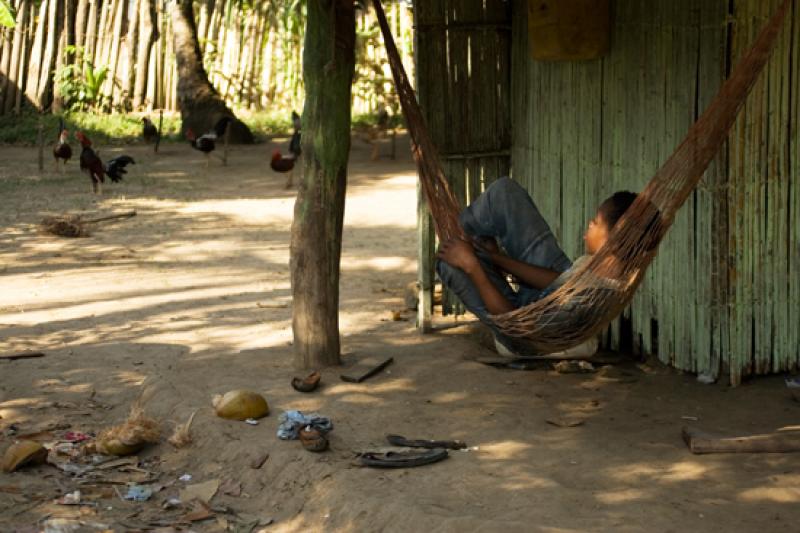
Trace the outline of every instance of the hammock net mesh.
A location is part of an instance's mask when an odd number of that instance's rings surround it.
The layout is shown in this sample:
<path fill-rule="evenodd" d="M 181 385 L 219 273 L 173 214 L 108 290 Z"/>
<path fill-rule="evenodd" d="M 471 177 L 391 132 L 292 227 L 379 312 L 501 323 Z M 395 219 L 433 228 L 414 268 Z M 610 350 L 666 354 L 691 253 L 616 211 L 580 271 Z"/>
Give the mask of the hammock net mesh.
<path fill-rule="evenodd" d="M 776 41 L 791 0 L 784 0 L 723 84 L 718 93 L 670 157 L 650 180 L 612 230 L 605 245 L 577 269 L 567 282 L 547 297 L 507 313 L 491 317 L 495 324 L 506 335 L 522 340 L 535 352 L 544 353 L 562 350 L 577 345 L 604 329 L 628 305 L 655 255 L 658 245 L 673 222 L 676 212 L 686 200 L 725 141 L 740 109 L 767 61 Z M 458 221 L 461 208 L 446 179 L 435 147 L 400 58 L 379 0 L 373 0 L 384 40 L 398 95 L 410 134 L 413 156 L 439 241 L 466 237 Z"/>

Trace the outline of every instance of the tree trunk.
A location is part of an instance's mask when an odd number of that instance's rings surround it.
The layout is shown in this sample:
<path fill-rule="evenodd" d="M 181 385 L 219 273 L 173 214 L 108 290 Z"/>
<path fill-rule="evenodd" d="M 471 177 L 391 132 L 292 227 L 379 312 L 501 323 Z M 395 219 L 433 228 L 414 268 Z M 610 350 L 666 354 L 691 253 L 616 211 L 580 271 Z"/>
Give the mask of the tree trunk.
<path fill-rule="evenodd" d="M 341 245 L 348 160 L 350 147 L 350 120 L 351 92 L 355 62 L 355 16 L 353 0 L 309 0 L 303 68 L 306 91 L 303 124 L 304 175 L 298 191 L 291 234 L 291 280 L 293 300 L 293 324 L 295 364 L 301 368 L 340 364 L 340 343 L 338 327 L 339 286 Z"/>
<path fill-rule="evenodd" d="M 253 135 L 245 124 L 238 120 L 209 82 L 203 64 L 198 42 L 191 0 L 177 0 L 172 5 L 171 14 L 173 26 L 175 55 L 178 69 L 177 102 L 182 117 L 182 134 L 190 127 L 197 133 L 203 133 L 212 129 L 216 122 L 225 115 L 235 118 L 230 126 L 229 142 L 250 144 L 254 142 Z"/>
<path fill-rule="evenodd" d="M 160 36 L 157 25 L 157 16 L 155 0 L 147 0 L 141 2 L 139 6 L 139 21 L 140 27 L 138 39 L 138 44 L 139 48 L 136 57 L 136 66 L 135 85 L 133 93 L 133 108 L 137 110 L 142 108 L 145 100 L 147 85 L 150 69 L 150 60 L 152 48 Z"/>

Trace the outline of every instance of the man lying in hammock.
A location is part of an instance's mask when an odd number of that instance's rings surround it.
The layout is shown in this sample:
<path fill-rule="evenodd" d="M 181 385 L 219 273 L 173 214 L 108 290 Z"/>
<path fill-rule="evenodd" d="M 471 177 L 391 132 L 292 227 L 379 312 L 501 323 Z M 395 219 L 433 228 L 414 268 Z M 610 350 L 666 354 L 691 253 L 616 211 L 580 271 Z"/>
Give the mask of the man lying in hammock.
<path fill-rule="evenodd" d="M 613 227 L 636 198 L 635 192 L 618 191 L 599 206 L 596 216 L 589 222 L 584 238 L 587 255 L 582 256 L 573 263 L 561 249 L 551 230 L 526 190 L 510 178 L 504 177 L 493 183 L 460 214 L 460 222 L 466 234 L 472 238 L 472 244 L 456 238 L 442 243 L 438 252 L 437 271 L 443 283 L 455 293 L 466 307 L 493 330 L 498 353 L 515 356 L 515 341 L 503 335 L 493 324 L 489 316 L 508 312 L 543 298 L 559 287 L 604 245 Z M 593 338 L 567 352 L 569 356 L 591 355 L 597 350 L 597 338 Z M 596 284 L 613 289 L 617 281 L 599 277 Z M 513 290 L 506 278 L 505 273 L 512 275 L 519 283 L 518 291 Z"/>

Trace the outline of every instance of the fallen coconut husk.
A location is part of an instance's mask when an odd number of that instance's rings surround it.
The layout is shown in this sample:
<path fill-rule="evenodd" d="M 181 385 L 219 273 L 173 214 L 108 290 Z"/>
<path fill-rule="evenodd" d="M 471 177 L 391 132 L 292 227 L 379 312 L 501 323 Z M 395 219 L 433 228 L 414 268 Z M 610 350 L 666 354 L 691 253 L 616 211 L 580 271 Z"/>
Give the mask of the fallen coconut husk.
<path fill-rule="evenodd" d="M 23 466 L 30 464 L 31 465 L 44 463 L 47 457 L 48 453 L 47 449 L 38 442 L 27 440 L 22 440 L 10 446 L 5 452 L 2 463 L 2 469 L 6 472 L 12 472 Z"/>
<path fill-rule="evenodd" d="M 154 444 L 158 442 L 161 434 L 158 422 L 154 419 L 146 416 L 139 401 L 132 408 L 127 420 L 119 425 L 103 430 L 98 436 L 93 444 L 94 451 L 102 454 L 119 456 L 130 455 L 138 452 L 147 444 Z"/>
<path fill-rule="evenodd" d="M 188 420 L 185 424 L 178 424 L 175 429 L 173 435 L 168 440 L 168 442 L 177 448 L 181 448 L 191 444 L 192 440 L 190 432 L 190 428 L 197 411 L 196 409 L 190 416 Z"/>
<path fill-rule="evenodd" d="M 137 211 L 129 211 L 123 213 L 91 219 L 84 219 L 79 215 L 64 215 L 48 216 L 43 219 L 40 225 L 45 232 L 60 236 L 72 238 L 87 237 L 91 235 L 89 228 L 91 224 L 117 219 L 134 217 Z"/>

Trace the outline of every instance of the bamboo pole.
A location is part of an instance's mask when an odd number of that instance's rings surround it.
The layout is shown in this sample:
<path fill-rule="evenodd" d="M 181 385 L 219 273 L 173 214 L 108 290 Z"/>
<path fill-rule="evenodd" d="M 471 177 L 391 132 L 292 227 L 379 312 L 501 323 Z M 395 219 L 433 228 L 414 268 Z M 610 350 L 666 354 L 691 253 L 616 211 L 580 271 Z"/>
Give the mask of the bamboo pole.
<path fill-rule="evenodd" d="M 10 66 L 12 42 L 15 29 L 0 29 L 0 35 L 2 39 L 2 47 L 0 50 L 0 115 L 4 107 L 4 102 L 6 99 L 6 92 L 8 88 L 10 75 Z"/>
<path fill-rule="evenodd" d="M 136 57 L 138 50 L 140 8 L 138 3 L 134 3 L 129 10 L 128 17 L 128 31 L 125 39 L 126 45 L 126 53 L 125 69 L 121 76 L 123 83 L 124 98 L 126 106 L 130 103 L 133 110 L 133 97 L 136 84 L 136 77 L 138 73 L 136 62 Z"/>
<path fill-rule="evenodd" d="M 21 104 L 24 93 L 26 80 L 25 74 L 28 63 L 29 53 L 29 35 L 33 27 L 33 11 L 34 7 L 31 3 L 25 13 L 30 12 L 30 16 L 27 22 L 27 29 L 23 24 L 21 33 L 22 37 L 21 43 L 21 47 L 19 51 L 19 56 L 14 56 L 19 58 L 18 70 L 16 72 L 15 95 L 13 107 L 15 115 L 21 113 Z"/>
<path fill-rule="evenodd" d="M 110 105 L 115 106 L 119 103 L 119 86 L 118 73 L 123 22 L 126 16 L 126 7 L 128 2 L 124 0 L 114 0 L 114 10 L 111 14 L 112 19 L 108 25 L 112 28 L 112 37 L 110 42 L 107 46 L 108 51 L 107 62 L 105 63 L 108 67 L 108 75 L 104 84 L 107 97 Z"/>
<path fill-rule="evenodd" d="M 39 8 L 38 19 L 39 23 L 36 28 L 33 44 L 29 56 L 29 66 L 26 86 L 25 89 L 25 97 L 36 107 L 40 109 L 38 97 L 38 87 L 39 79 L 42 69 L 46 23 L 48 11 L 48 7 L 51 0 L 43 0 Z"/>
<path fill-rule="evenodd" d="M 38 157 L 37 161 L 38 165 L 38 169 L 40 173 L 44 171 L 44 128 L 41 115 L 39 117 L 37 127 L 37 137 Z"/>
<path fill-rule="evenodd" d="M 84 45 L 84 39 L 86 35 L 89 4 L 87 0 L 78 0 L 78 2 L 75 14 L 74 31 L 74 45 L 78 48 L 82 48 Z"/>

